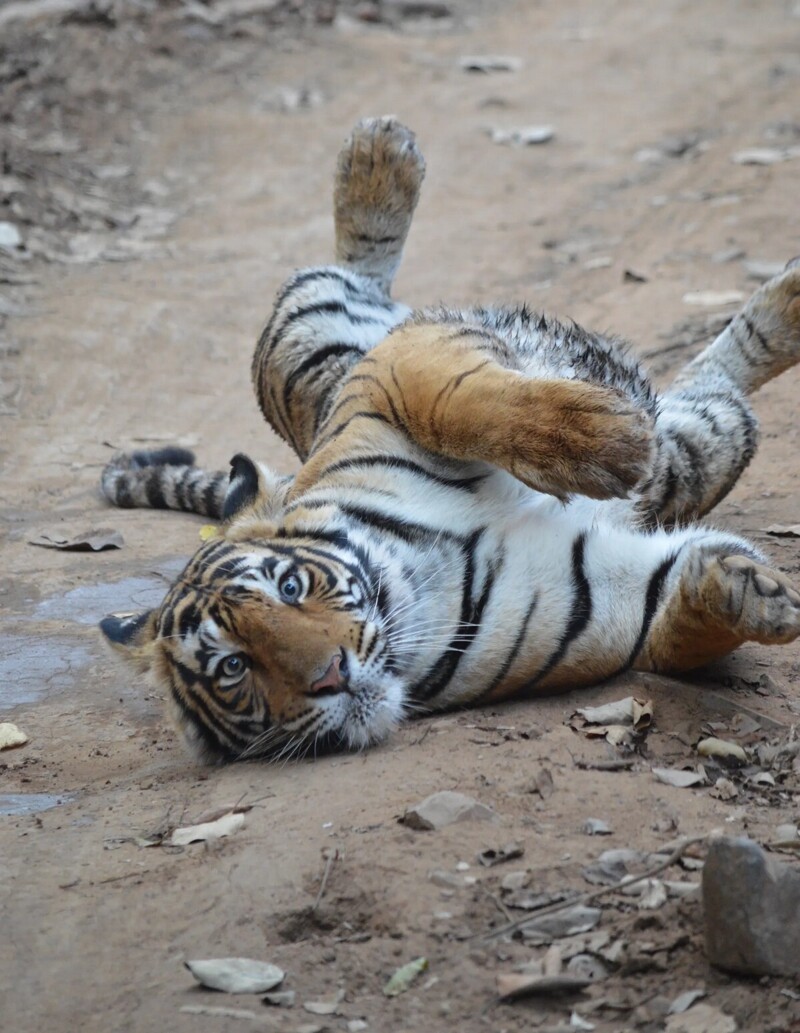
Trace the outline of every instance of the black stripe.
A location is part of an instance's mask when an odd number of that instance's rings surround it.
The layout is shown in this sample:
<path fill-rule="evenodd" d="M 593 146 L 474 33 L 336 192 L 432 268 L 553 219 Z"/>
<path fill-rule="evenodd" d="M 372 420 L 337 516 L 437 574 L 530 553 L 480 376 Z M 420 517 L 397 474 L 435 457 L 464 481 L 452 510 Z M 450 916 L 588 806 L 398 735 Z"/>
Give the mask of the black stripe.
<path fill-rule="evenodd" d="M 122 508 L 135 508 L 136 504 L 131 493 L 129 485 L 129 475 L 123 472 L 119 474 L 118 478 L 114 485 L 114 502 L 117 507 Z"/>
<path fill-rule="evenodd" d="M 337 472 L 354 468 L 385 466 L 394 469 L 404 469 L 433 481 L 443 486 L 474 492 L 476 485 L 485 479 L 485 474 L 462 478 L 455 477 L 449 478 L 436 473 L 411 460 L 393 455 L 364 455 L 340 460 L 324 468 L 318 476 L 318 480 Z"/>
<path fill-rule="evenodd" d="M 763 349 L 768 353 L 770 352 L 769 342 L 766 336 L 760 331 L 759 331 L 747 315 L 742 315 L 742 319 L 749 334 L 753 337 L 755 337 Z"/>
<path fill-rule="evenodd" d="M 385 531 L 411 544 L 418 543 L 420 538 L 440 537 L 443 541 L 448 540 L 458 540 L 458 536 L 443 530 L 396 518 L 382 512 L 350 504 L 344 504 L 340 503 L 339 508 L 342 513 L 362 523 L 381 531 Z"/>
<path fill-rule="evenodd" d="M 491 694 L 496 687 L 502 683 L 519 653 L 527 634 L 531 618 L 538 602 L 538 592 L 534 591 L 529 605 L 510 651 L 501 667 L 487 687 L 476 697 L 471 699 L 469 703 L 474 704 Z"/>
<path fill-rule="evenodd" d="M 389 419 L 382 414 L 374 411 L 360 410 L 350 415 L 346 420 L 336 426 L 333 430 L 326 433 L 322 438 L 315 442 L 312 454 L 318 452 L 323 445 L 329 443 L 345 431 L 352 421 L 361 418 L 368 419 L 390 425 Z"/>
<path fill-rule="evenodd" d="M 355 344 L 350 344 L 342 342 L 334 342 L 318 349 L 292 370 L 291 374 L 287 377 L 284 384 L 282 397 L 284 410 L 288 420 L 291 397 L 299 380 L 312 369 L 321 365 L 331 358 L 340 356 L 350 353 L 355 353 L 360 356 L 364 354 L 362 348 Z"/>
<path fill-rule="evenodd" d="M 571 644 L 582 634 L 591 619 L 592 609 L 591 587 L 585 573 L 584 567 L 586 536 L 585 531 L 575 539 L 572 549 L 572 583 L 574 591 L 571 610 L 567 626 L 556 648 L 535 677 L 525 684 L 520 691 L 529 691 L 542 681 L 556 666 L 563 658 Z"/>
<path fill-rule="evenodd" d="M 429 700 L 445 689 L 451 680 L 464 654 L 471 646 L 478 634 L 483 613 L 489 600 L 498 568 L 490 568 L 480 599 L 474 605 L 472 601 L 475 573 L 475 550 L 485 529 L 477 529 L 464 544 L 465 549 L 461 609 L 459 623 L 449 644 L 429 670 L 410 690 L 412 699 Z"/>
<path fill-rule="evenodd" d="M 672 569 L 678 557 L 677 551 L 665 559 L 654 572 L 651 576 L 646 593 L 642 624 L 638 637 L 626 661 L 621 668 L 608 677 L 613 677 L 629 669 L 633 664 L 642 648 L 659 603 L 665 580 Z"/>

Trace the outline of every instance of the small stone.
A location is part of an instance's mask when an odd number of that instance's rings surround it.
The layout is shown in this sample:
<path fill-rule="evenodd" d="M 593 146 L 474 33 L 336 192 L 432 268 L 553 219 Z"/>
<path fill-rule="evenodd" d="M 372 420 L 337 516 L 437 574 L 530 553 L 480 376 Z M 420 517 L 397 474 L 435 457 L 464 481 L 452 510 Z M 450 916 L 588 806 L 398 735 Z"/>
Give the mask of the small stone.
<path fill-rule="evenodd" d="M 0 249 L 5 250 L 11 250 L 19 247 L 22 243 L 22 237 L 16 225 L 7 221 L 0 221 Z"/>
<path fill-rule="evenodd" d="M 798 828 L 793 824 L 787 823 L 777 826 L 775 833 L 775 839 L 778 841 L 784 841 L 789 842 L 798 838 Z"/>
<path fill-rule="evenodd" d="M 712 841 L 703 871 L 702 886 L 707 956 L 713 965 L 732 971 L 752 975 L 800 975 L 800 923 L 786 918 L 800 914 L 800 870 L 770 857 L 753 841 L 744 837 L 735 838 L 721 837 Z"/>
<path fill-rule="evenodd" d="M 734 1019 L 717 1008 L 704 1004 L 697 1004 L 685 1012 L 677 1015 L 673 1014 L 668 1018 L 665 1029 L 665 1033 L 735 1033 L 737 1025 Z"/>
<path fill-rule="evenodd" d="M 458 876 L 452 873 L 442 870 L 434 870 L 429 873 L 428 878 L 433 884 L 443 888 L 459 888 L 463 886 L 463 880 Z"/>
<path fill-rule="evenodd" d="M 361 1033 L 368 1028 L 368 1024 L 366 1021 L 359 1019 L 355 1019 L 347 1022 L 347 1027 L 348 1033 Z"/>
<path fill-rule="evenodd" d="M 442 828 L 453 823 L 465 821 L 497 821 L 497 814 L 489 807 L 464 794 L 452 791 L 443 791 L 431 795 L 420 803 L 407 809 L 401 820 L 408 827 L 419 830 L 433 830 Z"/>
<path fill-rule="evenodd" d="M 515 892 L 525 888 L 528 884 L 530 880 L 530 872 L 527 870 L 520 870 L 507 873 L 503 878 L 501 882 L 501 890 L 505 893 Z"/>
<path fill-rule="evenodd" d="M 290 1008 L 294 1006 L 297 993 L 293 990 L 277 991 L 266 994 L 262 999 L 264 1003 L 277 1007 L 285 1007 Z"/>
<path fill-rule="evenodd" d="M 711 261 L 716 264 L 724 264 L 744 258 L 746 253 L 744 250 L 738 247 L 731 247 L 729 248 L 720 250 L 711 254 Z"/>
<path fill-rule="evenodd" d="M 230 993 L 263 993 L 271 990 L 282 982 L 285 973 L 275 965 L 251 959 L 234 957 L 230 958 L 191 960 L 183 962 L 197 982 L 209 988 Z"/>
<path fill-rule="evenodd" d="M 591 836 L 598 836 L 613 835 L 613 830 L 603 819 L 589 818 L 582 824 L 581 831 L 585 834 Z"/>
<path fill-rule="evenodd" d="M 575 905 L 560 911 L 537 918 L 533 916 L 522 928 L 523 940 L 543 942 L 556 938 L 574 935 L 590 931 L 599 923 L 602 913 L 600 908 L 589 907 L 581 905 Z"/>
<path fill-rule="evenodd" d="M 745 300 L 745 296 L 743 292 L 736 290 L 721 291 L 705 290 L 687 292 L 682 299 L 685 304 L 706 307 L 739 304 Z"/>
<path fill-rule="evenodd" d="M 751 148 L 734 153 L 731 159 L 735 164 L 748 165 L 770 165 L 782 162 L 786 160 L 791 156 L 787 150 L 772 148 Z"/>
<path fill-rule="evenodd" d="M 669 1007 L 669 1014 L 681 1014 L 686 1011 L 701 998 L 705 997 L 707 993 L 705 989 L 692 989 L 681 994 L 672 1001 Z"/>
<path fill-rule="evenodd" d="M 736 785 L 730 779 L 721 777 L 716 780 L 715 784 L 710 793 L 710 795 L 722 800 L 727 801 L 734 799 L 738 796 L 739 791 Z"/>

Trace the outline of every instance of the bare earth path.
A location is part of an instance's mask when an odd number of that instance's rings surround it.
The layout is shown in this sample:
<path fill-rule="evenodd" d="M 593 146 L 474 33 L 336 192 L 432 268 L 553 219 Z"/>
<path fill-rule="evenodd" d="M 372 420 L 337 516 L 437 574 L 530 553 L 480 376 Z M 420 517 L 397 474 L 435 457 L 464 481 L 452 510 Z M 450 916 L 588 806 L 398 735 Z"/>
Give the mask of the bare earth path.
<path fill-rule="evenodd" d="M 696 766 L 695 745 L 705 728 L 749 746 L 787 740 L 800 719 L 800 647 L 751 648 L 689 683 L 634 679 L 590 692 L 409 724 L 382 750 L 294 766 L 200 769 L 189 762 L 155 698 L 104 651 L 94 625 L 104 613 L 153 603 L 198 539 L 199 521 L 176 514 L 107 510 L 96 491 L 99 469 L 114 448 L 175 440 L 192 445 L 203 463 L 223 466 L 234 451 L 247 451 L 289 471 L 293 456 L 262 425 L 248 383 L 249 357 L 274 292 L 290 269 L 331 254 L 330 190 L 334 156 L 349 128 L 361 115 L 394 112 L 417 132 L 429 170 L 395 294 L 412 303 L 520 300 L 624 336 L 666 377 L 734 308 L 685 303 L 687 292 L 754 290 L 753 262 L 782 262 L 800 251 L 800 9 L 795 2 L 580 0 L 571 4 L 513 1 L 387 25 L 341 14 L 331 25 L 289 26 L 274 35 L 254 16 L 239 35 L 187 19 L 153 55 L 153 75 L 138 79 L 115 116 L 91 88 L 93 64 L 75 62 L 76 99 L 64 107 L 92 154 L 113 143 L 167 231 L 144 242 L 132 261 L 4 263 L 26 275 L 0 277 L 1 354 L 0 718 L 17 722 L 30 744 L 0 757 L 0 899 L 0 1029 L 14 1031 L 346 1030 L 353 1019 L 384 1032 L 552 1029 L 576 1011 L 602 1031 L 665 1029 L 665 1004 L 684 990 L 699 988 L 743 1030 L 800 1030 L 800 988 L 787 980 L 737 981 L 711 969 L 703 956 L 700 904 L 688 899 L 643 912 L 626 898 L 608 905 L 598 928 L 624 947 L 605 980 L 568 999 L 497 1004 L 495 974 L 541 956 L 546 947 L 479 938 L 503 920 L 500 882 L 508 870 L 529 869 L 531 892 L 587 889 L 580 870 L 608 847 L 654 850 L 677 836 L 721 828 L 769 842 L 777 825 L 800 820 L 800 773 L 758 789 L 735 775 L 738 797 L 723 800 L 708 787 L 677 789 L 655 782 L 650 767 Z M 753 535 L 782 569 L 800 578 L 799 540 L 766 536 L 765 527 L 800 522 L 798 374 L 795 370 L 760 392 L 763 444 L 755 464 L 715 516 L 721 525 Z M 615 748 L 575 733 L 566 723 L 575 708 L 631 693 L 655 700 L 655 723 L 628 770 L 595 772 L 576 765 L 617 757 Z M 192 988 L 184 958 L 231 955 L 269 959 L 283 966 L 299 1003 L 290 1011 Z M 499 820 L 418 833 L 396 822 L 407 806 L 441 789 L 458 789 L 495 808 Z M 139 845 L 145 838 L 240 802 L 253 805 L 234 837 L 178 850 Z M 70 534 L 101 525 L 118 529 L 123 549 L 87 555 L 34 548 L 27 540 L 46 530 Z M 90 21 L 67 28 L 113 72 L 127 29 Z M 403 996 L 388 1000 L 380 990 L 394 968 L 423 954 L 429 969 Z M 540 146 L 503 146 L 486 130 L 552 124 L 555 139 Z M 471 74 L 458 64 L 468 54 L 508 54 L 523 60 L 517 71 Z M 475 854 L 515 839 L 525 854 L 505 867 L 481 868 Z M 770 148 L 786 161 L 740 165 L 731 156 L 749 148 Z M 300 1004 L 337 993 L 345 990 L 335 1015 L 310 1015 Z M 182 1013 L 186 1005 L 249 1009 L 257 1018 Z M 587 817 L 604 818 L 614 833 L 601 841 L 580 831 Z M 114 246 L 114 233 L 76 241 L 75 248 Z M 120 56 L 118 93 L 131 70 Z M 326 866 L 325 893 L 312 912 Z"/>

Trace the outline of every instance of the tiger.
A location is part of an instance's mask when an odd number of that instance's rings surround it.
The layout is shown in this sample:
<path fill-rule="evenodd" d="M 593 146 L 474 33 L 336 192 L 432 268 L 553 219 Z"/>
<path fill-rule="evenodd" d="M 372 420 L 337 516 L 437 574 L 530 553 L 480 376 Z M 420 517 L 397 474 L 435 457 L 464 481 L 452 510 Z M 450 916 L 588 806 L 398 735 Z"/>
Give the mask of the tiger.
<path fill-rule="evenodd" d="M 285 477 L 240 452 L 227 472 L 197 468 L 192 453 L 176 448 L 115 454 L 101 474 L 102 493 L 115 506 L 165 507 L 202 514 L 220 522 L 216 536 L 200 545 L 159 606 L 135 614 L 109 615 L 99 625 L 106 639 L 134 668 L 164 688 L 176 723 L 196 757 L 208 764 L 254 758 L 285 760 L 380 744 L 406 717 L 597 685 L 625 671 L 677 673 L 708 664 L 747 642 L 787 644 L 800 634 L 800 593 L 744 537 L 697 522 L 726 496 L 755 455 L 759 427 L 748 396 L 800 359 L 800 259 L 757 290 L 724 330 L 659 394 L 627 344 L 521 307 L 410 308 L 391 299 L 391 290 L 425 175 L 425 162 L 412 131 L 390 116 L 360 120 L 337 156 L 334 189 L 335 262 L 294 272 L 280 290 L 254 353 L 251 378 L 265 419 L 299 457 L 297 474 Z"/>

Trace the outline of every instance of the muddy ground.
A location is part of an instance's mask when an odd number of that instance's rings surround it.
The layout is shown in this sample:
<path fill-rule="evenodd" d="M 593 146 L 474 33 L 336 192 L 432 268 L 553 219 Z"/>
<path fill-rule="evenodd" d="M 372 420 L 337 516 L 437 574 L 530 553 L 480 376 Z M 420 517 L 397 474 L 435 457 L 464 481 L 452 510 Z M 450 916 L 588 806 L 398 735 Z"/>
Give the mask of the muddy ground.
<path fill-rule="evenodd" d="M 730 304 L 689 305 L 688 291 L 752 291 L 763 263 L 780 263 L 800 251 L 800 9 L 794 0 L 644 4 L 628 0 L 479 4 L 220 3 L 83 3 L 41 20 L 0 18 L 1 218 L 20 233 L 0 253 L 0 445 L 3 460 L 0 631 L 2 716 L 25 730 L 30 743 L 0 758 L 0 1026 L 5 1031 L 299 1030 L 458 1031 L 580 1028 L 615 1031 L 684 1029 L 663 1014 L 677 994 L 693 988 L 748 1032 L 800 1030 L 800 986 L 790 980 L 733 978 L 711 968 L 703 955 L 701 908 L 695 896 L 646 911 L 619 894 L 606 901 L 592 950 L 606 977 L 571 997 L 498 1004 L 495 976 L 542 957 L 547 946 L 485 935 L 519 914 L 500 885 L 509 872 L 527 870 L 530 893 L 589 890 L 582 870 L 608 847 L 656 851 L 674 838 L 722 828 L 770 843 L 778 825 L 800 820 L 800 774 L 790 769 L 760 783 L 707 764 L 708 785 L 682 790 L 656 782 L 651 767 L 696 767 L 696 742 L 709 728 L 748 747 L 788 741 L 800 718 L 800 647 L 752 648 L 684 683 L 634 677 L 593 691 L 410 723 L 380 750 L 301 764 L 204 769 L 194 765 L 166 723 L 162 701 L 105 652 L 94 624 L 104 613 L 153 604 L 198 539 L 200 520 L 177 514 L 110 510 L 98 496 L 97 475 L 114 448 L 182 441 L 215 467 L 241 449 L 291 471 L 294 457 L 263 426 L 248 385 L 249 357 L 275 291 L 291 268 L 331 256 L 330 184 L 334 156 L 350 125 L 361 115 L 394 112 L 417 131 L 430 170 L 395 293 L 412 303 L 520 300 L 631 339 L 664 381 L 732 313 Z M 763 439 L 757 461 L 715 515 L 719 525 L 753 536 L 783 570 L 800 574 L 800 539 L 764 533 L 799 520 L 797 374 L 792 371 L 760 392 Z M 298 999 L 291 1010 L 193 988 L 184 959 L 242 954 L 279 963 Z M 655 701 L 654 725 L 627 754 L 568 726 L 575 709 L 630 693 Z M 407 806 L 443 788 L 461 790 L 495 809 L 498 820 L 418 833 L 397 822 Z M 239 832 L 211 844 L 146 846 L 174 828 L 238 803 L 252 805 Z M 60 552 L 28 544 L 43 532 L 71 535 L 98 526 L 122 532 L 124 548 L 95 554 Z M 493 142 L 488 131 L 545 124 L 556 131 L 548 144 L 514 147 Z M 394 968 L 421 955 L 429 967 L 405 994 L 389 1000 L 381 989 Z M 523 62 L 517 70 L 470 74 L 458 61 L 473 54 L 512 55 Z M 477 863 L 477 852 L 517 840 L 525 855 L 491 869 Z M 301 1006 L 341 991 L 336 1013 L 319 1017 Z M 750 148 L 771 149 L 770 164 L 740 164 L 732 156 Z M 581 831 L 587 817 L 607 821 L 613 834 L 599 839 Z M 621 757 L 632 764 L 622 771 L 585 768 Z M 565 959 L 581 948 L 574 938 L 558 941 Z M 243 1014 L 195 1013 L 185 1008 L 234 1008 Z M 670 878 L 697 881 L 697 865 Z"/>

